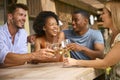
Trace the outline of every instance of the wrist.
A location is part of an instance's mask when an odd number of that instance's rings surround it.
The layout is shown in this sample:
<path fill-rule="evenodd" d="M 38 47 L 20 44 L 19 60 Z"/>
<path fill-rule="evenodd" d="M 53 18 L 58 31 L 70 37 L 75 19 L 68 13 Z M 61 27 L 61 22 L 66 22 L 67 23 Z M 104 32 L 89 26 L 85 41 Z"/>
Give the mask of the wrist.
<path fill-rule="evenodd" d="M 30 53 L 30 60 L 35 60 L 35 56 L 34 53 Z"/>
<path fill-rule="evenodd" d="M 82 52 L 85 52 L 86 51 L 86 47 L 83 46 L 81 49 Z"/>
<path fill-rule="evenodd" d="M 76 66 L 80 66 L 80 60 L 76 60 Z"/>
<path fill-rule="evenodd" d="M 24 56 L 27 62 L 31 62 L 30 61 L 35 59 L 33 53 L 27 53 L 29 54 L 25 54 Z"/>

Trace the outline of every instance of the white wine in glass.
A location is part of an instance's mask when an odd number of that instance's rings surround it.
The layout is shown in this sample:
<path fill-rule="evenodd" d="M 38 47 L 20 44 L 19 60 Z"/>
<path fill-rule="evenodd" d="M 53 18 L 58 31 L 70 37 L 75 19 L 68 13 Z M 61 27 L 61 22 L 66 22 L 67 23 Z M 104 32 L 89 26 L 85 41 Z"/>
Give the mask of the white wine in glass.
<path fill-rule="evenodd" d="M 70 57 L 70 50 L 67 49 L 67 44 L 71 43 L 70 42 L 70 40 L 69 39 L 65 39 L 65 40 L 61 42 L 61 46 L 62 50 L 61 50 L 64 57 Z"/>

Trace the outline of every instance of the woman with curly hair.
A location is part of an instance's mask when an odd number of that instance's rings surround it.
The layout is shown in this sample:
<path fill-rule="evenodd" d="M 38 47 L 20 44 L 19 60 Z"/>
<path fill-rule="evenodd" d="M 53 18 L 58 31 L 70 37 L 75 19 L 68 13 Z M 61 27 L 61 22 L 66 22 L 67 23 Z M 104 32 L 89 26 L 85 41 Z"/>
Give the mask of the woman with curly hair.
<path fill-rule="evenodd" d="M 60 26 L 59 28 L 58 24 L 59 26 L 58 17 L 54 12 L 48 11 L 43 11 L 39 13 L 35 20 L 33 24 L 33 28 L 36 33 L 35 46 L 34 50 L 37 51 L 38 51 L 43 48 L 47 48 L 46 44 L 60 43 L 63 39 L 64 41 L 64 33 L 60 31 Z M 42 61 L 39 62 L 49 62 L 58 61 L 62 61 L 62 57 L 61 55 L 56 53 L 54 58 L 45 59 Z"/>

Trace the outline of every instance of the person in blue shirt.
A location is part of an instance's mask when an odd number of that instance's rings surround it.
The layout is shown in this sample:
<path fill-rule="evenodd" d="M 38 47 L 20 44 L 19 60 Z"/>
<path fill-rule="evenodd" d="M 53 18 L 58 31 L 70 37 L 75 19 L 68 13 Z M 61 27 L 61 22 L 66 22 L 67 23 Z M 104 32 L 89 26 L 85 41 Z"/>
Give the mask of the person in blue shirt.
<path fill-rule="evenodd" d="M 27 52 L 27 34 L 25 30 L 24 31 L 24 26 L 26 19 L 26 15 L 28 8 L 26 5 L 19 3 L 17 4 L 12 4 L 9 6 L 8 7 L 7 21 L 4 25 L 0 26 L 0 67 L 3 67 L 14 66 L 23 64 L 28 61 L 35 60 L 40 60 L 45 59 L 51 57 L 55 56 L 52 54 L 53 50 L 47 49 L 42 49 L 36 52 L 32 52 L 31 54 L 26 54 Z"/>
<path fill-rule="evenodd" d="M 64 30 L 65 36 L 65 38 L 69 39 L 71 42 L 71 44 L 68 44 L 67 48 L 68 46 L 68 49 L 72 50 L 70 52 L 71 57 L 77 59 L 82 59 L 89 60 L 98 58 L 102 58 L 103 57 L 104 47 L 104 42 L 103 37 L 100 31 L 98 30 L 94 30 L 90 28 L 89 21 L 89 15 L 86 11 L 82 10 L 78 10 L 78 11 L 73 12 L 72 17 L 72 28 L 74 29 L 70 30 Z"/>
<path fill-rule="evenodd" d="M 111 29 L 112 33 L 110 34 L 112 34 L 110 42 L 110 49 L 108 53 L 107 53 L 103 59 L 89 60 L 77 60 L 72 58 L 68 58 L 64 59 L 64 67 L 76 66 L 83 67 L 92 67 L 98 69 L 106 69 L 105 79 L 102 80 L 120 80 L 120 8 L 119 10 L 120 6 L 120 0 L 114 0 L 112 1 L 108 1 L 104 6 L 103 11 L 101 15 L 102 21 L 103 21 L 103 25 L 106 29 L 107 28 Z"/>

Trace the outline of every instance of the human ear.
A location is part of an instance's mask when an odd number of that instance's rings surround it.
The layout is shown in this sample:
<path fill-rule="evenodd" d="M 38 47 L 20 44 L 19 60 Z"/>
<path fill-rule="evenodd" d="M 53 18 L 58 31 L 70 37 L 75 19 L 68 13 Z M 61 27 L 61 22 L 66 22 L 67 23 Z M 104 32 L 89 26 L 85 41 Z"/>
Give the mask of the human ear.
<path fill-rule="evenodd" d="M 88 23 L 88 19 L 84 19 L 84 24 L 87 24 Z"/>
<path fill-rule="evenodd" d="M 8 19 L 13 19 L 13 18 L 12 14 L 8 14 Z"/>
<path fill-rule="evenodd" d="M 44 32 L 46 29 L 44 25 L 43 28 Z"/>

